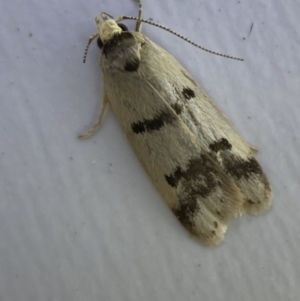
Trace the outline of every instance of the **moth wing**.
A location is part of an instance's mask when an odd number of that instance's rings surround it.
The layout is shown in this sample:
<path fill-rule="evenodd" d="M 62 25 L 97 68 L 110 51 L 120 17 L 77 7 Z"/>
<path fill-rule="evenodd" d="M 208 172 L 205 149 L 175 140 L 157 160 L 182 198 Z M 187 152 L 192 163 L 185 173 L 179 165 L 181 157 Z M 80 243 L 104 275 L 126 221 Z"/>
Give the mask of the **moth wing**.
<path fill-rule="evenodd" d="M 261 213 L 271 206 L 272 193 L 270 185 L 261 167 L 255 157 L 257 150 L 246 142 L 206 93 L 193 79 L 191 75 L 184 68 L 173 56 L 147 38 L 145 38 L 141 53 L 143 67 L 139 75 L 151 85 L 160 93 L 161 98 L 165 100 L 198 141 L 201 145 L 202 150 L 210 154 L 210 156 L 216 160 L 225 173 L 233 179 L 244 195 L 244 210 L 249 213 L 256 214 Z M 139 33 L 134 34 L 139 37 Z"/>
<path fill-rule="evenodd" d="M 162 77 L 164 70 L 170 67 L 168 54 L 164 59 L 153 59 L 153 55 L 161 55 L 161 50 L 153 46 L 149 40 L 139 33 L 132 33 L 133 40 L 127 33 L 122 41 L 121 46 L 104 49 L 101 59 L 101 64 L 104 81 L 104 89 L 113 110 L 137 156 L 165 201 L 182 224 L 193 234 L 206 244 L 212 246 L 219 244 L 222 240 L 227 227 L 224 222 L 243 213 L 243 195 L 232 179 L 224 172 L 212 153 L 203 147 L 202 142 L 182 119 L 168 98 L 173 97 L 172 91 L 162 84 L 166 82 L 169 86 L 169 79 Z M 134 70 L 128 71 L 128 65 L 139 60 L 138 67 Z M 171 82 L 176 81 L 173 75 Z M 176 80 L 181 81 L 183 75 Z"/>

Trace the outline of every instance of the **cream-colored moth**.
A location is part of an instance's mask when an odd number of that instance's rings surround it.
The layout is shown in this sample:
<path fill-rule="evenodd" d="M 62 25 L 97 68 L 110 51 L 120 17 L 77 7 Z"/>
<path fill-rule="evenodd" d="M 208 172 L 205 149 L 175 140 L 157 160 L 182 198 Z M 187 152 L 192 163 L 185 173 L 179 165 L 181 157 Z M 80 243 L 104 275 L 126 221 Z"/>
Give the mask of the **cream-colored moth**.
<path fill-rule="evenodd" d="M 139 0 L 139 18 L 122 16 L 116 19 L 109 19 L 110 15 L 101 13 L 102 21 L 96 16 L 97 32 L 90 37 L 84 57 L 85 61 L 89 45 L 96 37 L 99 46 L 102 50 L 100 61 L 104 83 L 104 94 L 103 107 L 98 120 L 94 127 L 80 138 L 90 137 L 99 127 L 106 108 L 110 104 L 134 151 L 164 200 L 184 227 L 206 245 L 215 246 L 222 242 L 227 228 L 226 222 L 244 213 L 258 214 L 268 209 L 271 204 L 272 192 L 268 181 L 255 157 L 256 150 L 246 143 L 201 87 L 194 81 L 192 77 L 173 56 L 140 33 L 142 22 L 151 24 L 167 30 L 201 49 L 230 58 L 235 58 L 210 51 L 160 25 L 141 19 L 142 6 Z M 126 19 L 136 20 L 136 31 L 130 33 L 124 25 L 118 22 Z"/>

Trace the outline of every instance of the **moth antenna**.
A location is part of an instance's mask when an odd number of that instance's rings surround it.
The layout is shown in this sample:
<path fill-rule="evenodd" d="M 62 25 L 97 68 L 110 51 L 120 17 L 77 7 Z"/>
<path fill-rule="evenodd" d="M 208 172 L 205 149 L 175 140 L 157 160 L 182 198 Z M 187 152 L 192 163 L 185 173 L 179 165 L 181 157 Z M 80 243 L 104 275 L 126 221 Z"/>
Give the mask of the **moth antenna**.
<path fill-rule="evenodd" d="M 95 35 L 90 36 L 84 52 L 83 61 L 84 64 L 86 61 L 86 59 L 89 47 L 92 42 L 98 35 L 98 33 L 93 34 Z"/>
<path fill-rule="evenodd" d="M 128 16 L 120 16 L 116 21 L 117 23 L 122 20 L 133 20 L 138 21 L 155 26 L 159 28 L 163 29 L 180 38 L 198 48 L 202 50 L 210 53 L 216 55 L 231 59 L 235 60 L 244 61 L 244 59 L 216 52 L 209 49 L 205 48 L 200 45 L 199 45 L 185 37 L 172 30 L 169 28 L 151 21 L 134 17 Z"/>
<path fill-rule="evenodd" d="M 101 12 L 101 16 L 103 19 L 104 20 L 108 20 L 107 16 L 108 18 L 109 16 L 112 20 L 113 19 L 115 18 L 111 15 L 105 12 Z"/>
<path fill-rule="evenodd" d="M 142 12 L 143 10 L 141 0 L 137 0 L 138 2 L 139 10 L 138 15 L 138 19 L 136 23 L 136 29 L 134 29 L 138 32 L 141 32 L 142 25 L 142 21 L 138 21 L 142 19 Z"/>

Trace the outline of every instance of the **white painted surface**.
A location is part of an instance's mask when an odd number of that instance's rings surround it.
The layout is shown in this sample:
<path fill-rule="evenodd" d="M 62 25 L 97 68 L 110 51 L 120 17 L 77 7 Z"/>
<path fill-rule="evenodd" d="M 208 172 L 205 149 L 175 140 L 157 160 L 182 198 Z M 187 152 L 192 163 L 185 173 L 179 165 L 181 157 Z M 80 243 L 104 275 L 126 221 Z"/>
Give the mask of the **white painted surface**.
<path fill-rule="evenodd" d="M 159 29 L 144 24 L 143 33 L 168 50 L 185 66 L 222 109 L 246 139 L 260 150 L 258 157 L 274 189 L 274 204 L 269 212 L 259 217 L 245 216 L 230 223 L 225 242 L 218 248 L 208 249 L 190 237 L 175 219 L 151 184 L 124 137 L 112 113 L 108 113 L 100 131 L 88 141 L 79 141 L 76 136 L 88 129 L 96 119 L 101 107 L 102 96 L 101 75 L 98 64 L 99 50 L 95 43 L 91 46 L 86 65 L 82 64 L 82 57 L 88 37 L 96 30 L 93 19 L 101 10 L 117 16 L 124 14 L 137 15 L 135 1 L 125 0 L 58 1 L 15 0 L 0 2 L 0 101 L 0 301 L 24 301 L 61 300 L 68 301 L 111 300 L 115 301 L 248 300 L 300 300 L 299 280 L 300 276 L 300 233 L 298 224 L 300 207 L 300 148 L 299 119 L 300 71 L 299 1 L 252 1 L 144 0 L 144 16 L 167 26 L 210 49 L 245 58 L 243 63 L 210 55 Z M 133 22 L 125 22 L 133 29 Z M 248 35 L 253 22 L 253 31 Z"/>

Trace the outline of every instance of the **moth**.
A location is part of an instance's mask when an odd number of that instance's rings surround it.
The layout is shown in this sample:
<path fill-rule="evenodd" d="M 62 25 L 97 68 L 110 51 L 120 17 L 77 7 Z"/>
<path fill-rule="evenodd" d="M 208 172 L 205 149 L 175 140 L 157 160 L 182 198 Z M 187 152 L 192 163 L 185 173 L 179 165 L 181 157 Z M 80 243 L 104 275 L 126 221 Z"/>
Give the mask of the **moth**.
<path fill-rule="evenodd" d="M 250 146 L 239 134 L 202 88 L 198 85 L 189 73 L 172 55 L 140 33 L 142 23 L 148 23 L 165 29 L 204 50 L 227 57 L 232 57 L 207 50 L 163 26 L 141 18 L 142 12 L 142 3 L 138 0 L 139 8 L 139 18 L 123 16 L 115 19 L 106 13 L 101 13 L 102 21 L 97 17 L 95 19 L 97 32 L 90 37 L 84 56 L 85 61 L 89 45 L 95 39 L 102 50 L 100 61 L 104 84 L 104 97 L 102 110 L 97 122 L 92 129 L 78 138 L 87 138 L 94 134 L 100 126 L 106 107 L 110 105 L 135 153 L 164 200 L 183 226 L 207 246 L 215 246 L 223 241 L 229 220 L 245 213 L 256 214 L 263 212 L 270 207 L 272 195 L 270 184 L 255 157 L 256 149 Z M 127 19 L 136 20 L 136 30 L 130 33 L 126 26 L 119 22 Z"/>

